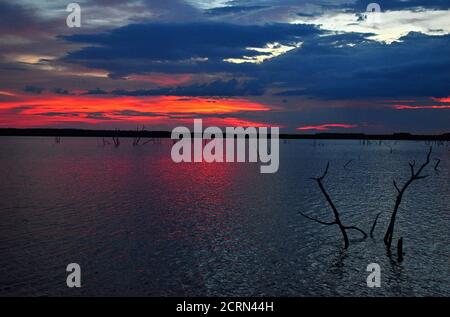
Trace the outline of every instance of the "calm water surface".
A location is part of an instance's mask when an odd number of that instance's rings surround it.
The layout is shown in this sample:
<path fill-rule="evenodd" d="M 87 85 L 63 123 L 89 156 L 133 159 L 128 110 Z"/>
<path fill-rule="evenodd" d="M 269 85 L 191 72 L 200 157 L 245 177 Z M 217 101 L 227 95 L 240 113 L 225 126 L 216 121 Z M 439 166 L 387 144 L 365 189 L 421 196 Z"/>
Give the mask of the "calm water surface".
<path fill-rule="evenodd" d="M 130 140 L 123 140 L 120 147 L 103 146 L 101 140 L 93 138 L 63 138 L 61 144 L 54 144 L 53 138 L 1 137 L 0 145 L 0 295 L 105 295 L 188 296 L 230 295 L 243 296 L 330 296 L 401 296 L 450 295 L 450 199 L 450 146 L 435 146 L 432 161 L 426 172 L 431 177 L 414 183 L 408 190 L 399 211 L 395 238 L 404 237 L 405 259 L 401 264 L 387 257 L 382 239 L 396 196 L 392 180 L 402 183 L 409 175 L 408 161 L 415 159 L 420 163 L 424 160 L 428 147 L 424 142 L 397 142 L 391 154 L 388 147 L 375 142 L 370 146 L 360 145 L 358 141 L 295 141 L 280 145 L 280 168 L 277 174 L 259 174 L 259 164 L 240 163 L 236 164 L 217 163 L 175 164 L 170 159 L 170 142 L 133 147 Z M 332 165 L 324 183 L 341 214 L 345 224 L 358 226 L 369 232 L 375 214 L 382 212 L 374 238 L 361 241 L 355 232 L 348 250 L 342 250 L 342 239 L 337 228 L 319 225 L 298 215 L 298 210 L 325 220 L 332 220 L 330 210 L 316 184 L 308 178 L 322 173 L 327 161 Z M 82 267 L 82 289 L 69 289 L 66 285 L 66 266 L 74 261 Z M 372 290 L 366 286 L 367 265 L 373 262 L 380 263 L 382 288 Z M 442 160 L 438 172 L 434 171 L 434 157 Z"/>

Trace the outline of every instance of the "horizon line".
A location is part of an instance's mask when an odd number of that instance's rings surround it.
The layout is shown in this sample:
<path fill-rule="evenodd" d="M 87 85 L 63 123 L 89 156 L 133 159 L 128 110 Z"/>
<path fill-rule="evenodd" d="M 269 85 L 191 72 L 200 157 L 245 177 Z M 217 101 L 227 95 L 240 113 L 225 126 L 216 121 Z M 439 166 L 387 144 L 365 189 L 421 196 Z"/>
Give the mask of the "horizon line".
<path fill-rule="evenodd" d="M 171 138 L 171 132 L 163 130 L 111 130 L 98 130 L 74 128 L 0 128 L 0 136 L 31 136 L 54 137 L 116 137 L 129 138 L 138 137 L 161 138 Z M 450 141 L 450 132 L 439 134 L 415 134 L 408 132 L 396 132 L 389 134 L 374 134 L 341 132 L 321 132 L 317 133 L 302 134 L 298 133 L 279 133 L 279 139 L 343 139 L 356 140 L 360 139 L 369 140 L 399 140 Z M 190 135 L 195 136 L 192 131 Z"/>

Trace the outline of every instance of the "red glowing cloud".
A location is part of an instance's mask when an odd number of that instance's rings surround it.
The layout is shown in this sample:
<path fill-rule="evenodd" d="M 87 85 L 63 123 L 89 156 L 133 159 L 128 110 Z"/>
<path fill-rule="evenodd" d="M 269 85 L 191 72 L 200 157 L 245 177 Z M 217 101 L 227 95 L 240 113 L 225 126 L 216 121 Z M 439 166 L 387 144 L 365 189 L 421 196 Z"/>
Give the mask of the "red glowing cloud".
<path fill-rule="evenodd" d="M 337 128 L 348 129 L 357 128 L 358 126 L 359 125 L 345 124 L 336 124 L 330 123 L 332 124 L 312 125 L 308 126 L 298 127 L 297 130 L 302 131 L 308 131 L 312 130 L 319 131 L 327 131 L 333 128 Z"/>
<path fill-rule="evenodd" d="M 432 98 L 433 100 L 438 102 L 445 103 L 450 103 L 450 97 L 445 97 L 447 98 Z"/>
<path fill-rule="evenodd" d="M 229 127 L 257 127 L 255 128 L 262 127 L 278 127 L 280 128 L 284 126 L 275 124 L 265 123 L 253 121 L 242 119 L 230 117 L 226 117 L 228 118 L 211 118 L 203 119 L 204 125 L 206 126 Z M 188 123 L 192 123 L 192 119 L 191 121 Z"/>
<path fill-rule="evenodd" d="M 87 123 L 92 124 L 110 122 L 125 122 L 147 124 L 170 124 L 174 121 L 180 121 L 202 116 L 206 116 L 211 120 L 217 115 L 216 121 L 225 124 L 231 125 L 235 124 L 256 126 L 267 125 L 233 118 L 238 112 L 265 111 L 271 110 L 268 106 L 245 99 L 185 97 L 169 96 L 136 97 L 126 96 L 116 97 L 94 96 L 57 96 L 53 95 L 25 96 L 16 95 L 13 100 L 0 102 L 0 127 L 50 126 L 55 124 L 74 123 Z"/>
<path fill-rule="evenodd" d="M 416 105 L 418 106 L 406 105 L 393 105 L 394 109 L 399 110 L 408 110 L 427 109 L 450 109 L 450 105 L 438 105 L 424 106 Z"/>

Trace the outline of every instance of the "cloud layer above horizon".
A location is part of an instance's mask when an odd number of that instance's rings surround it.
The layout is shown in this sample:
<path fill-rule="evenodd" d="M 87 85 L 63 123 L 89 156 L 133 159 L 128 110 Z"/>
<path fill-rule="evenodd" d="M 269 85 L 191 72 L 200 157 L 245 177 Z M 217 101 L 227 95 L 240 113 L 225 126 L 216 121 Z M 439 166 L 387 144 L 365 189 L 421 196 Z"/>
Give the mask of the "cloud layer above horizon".
<path fill-rule="evenodd" d="M 436 133 L 449 132 L 450 112 L 450 2 L 441 0 L 378 1 L 382 12 L 365 12 L 369 2 L 357 0 L 336 1 L 318 0 L 297 1 L 285 0 L 218 0 L 212 1 L 184 0 L 87 0 L 81 1 L 81 28 L 69 28 L 66 24 L 66 1 L 7 0 L 0 3 L 1 18 L 0 23 L 0 127 L 34 127 L 133 128 L 144 123 L 150 129 L 168 129 L 199 116 L 221 126 L 233 124 L 279 126 L 289 132 L 340 131 L 375 133 L 408 132 L 419 133 Z"/>

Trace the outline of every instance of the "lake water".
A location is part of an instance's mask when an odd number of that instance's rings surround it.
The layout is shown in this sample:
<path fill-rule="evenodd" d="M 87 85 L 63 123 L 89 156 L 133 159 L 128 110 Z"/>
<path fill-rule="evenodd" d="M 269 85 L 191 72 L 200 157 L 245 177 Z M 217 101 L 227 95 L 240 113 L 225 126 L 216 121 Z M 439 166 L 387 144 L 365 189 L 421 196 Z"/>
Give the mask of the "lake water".
<path fill-rule="evenodd" d="M 425 171 L 431 177 L 412 183 L 402 202 L 396 223 L 395 244 L 399 236 L 404 238 L 405 260 L 401 263 L 388 257 L 382 240 L 395 200 L 396 192 L 392 184 L 393 178 L 401 185 L 409 175 L 408 162 L 415 159 L 419 165 L 425 158 L 429 146 L 423 142 L 392 142 L 393 151 L 375 141 L 369 147 L 356 141 L 315 141 L 298 140 L 280 144 L 280 169 L 276 174 L 259 174 L 259 163 L 174 164 L 170 156 L 171 142 L 132 147 L 132 140 L 123 139 L 120 147 L 104 146 L 97 138 L 64 138 L 56 145 L 53 138 L 27 137 L 1 137 L 0 144 L 0 295 L 36 296 L 59 295 L 217 296 L 450 296 L 450 198 L 450 145 L 434 146 L 432 161 Z M 309 179 L 322 173 L 328 160 L 331 168 L 324 184 L 341 214 L 344 224 L 358 226 L 368 232 L 377 213 L 382 212 L 373 239 L 361 240 L 357 232 L 352 233 L 350 247 L 344 251 L 342 238 L 336 226 L 323 226 L 299 215 L 298 210 L 324 220 L 332 220 L 331 211 L 315 182 Z M 81 264 L 82 286 L 79 290 L 66 287 L 66 266 L 73 262 Z M 381 288 L 367 288 L 367 265 L 374 262 L 381 265 Z M 434 171 L 435 158 L 442 159 L 438 171 Z"/>

